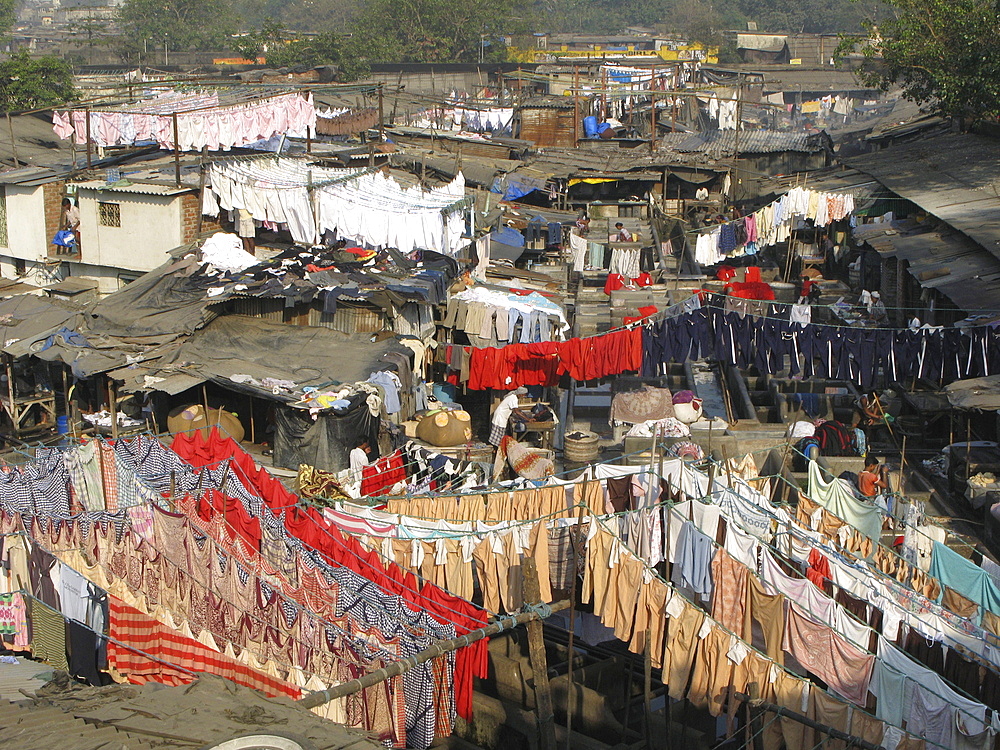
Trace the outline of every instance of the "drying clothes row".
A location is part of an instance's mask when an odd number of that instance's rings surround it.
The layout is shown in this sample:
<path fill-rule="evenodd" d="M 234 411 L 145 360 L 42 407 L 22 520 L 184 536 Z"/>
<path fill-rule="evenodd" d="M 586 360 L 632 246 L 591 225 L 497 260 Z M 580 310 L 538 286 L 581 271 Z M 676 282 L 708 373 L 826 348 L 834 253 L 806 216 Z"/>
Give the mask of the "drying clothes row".
<path fill-rule="evenodd" d="M 756 367 L 760 373 L 775 374 L 786 370 L 791 375 L 849 380 L 870 391 L 880 372 L 890 384 L 919 378 L 947 383 L 960 379 L 1000 374 L 1000 330 L 989 326 L 962 328 L 905 330 L 865 329 L 798 323 L 729 312 L 713 307 L 704 307 L 694 311 L 655 322 L 643 327 L 643 377 L 661 375 L 665 364 L 702 358 L 715 359 L 743 368 Z"/>
<path fill-rule="evenodd" d="M 815 662 L 814 651 L 804 648 L 803 644 L 814 642 L 817 637 L 825 640 L 829 645 L 829 649 L 835 649 L 836 654 L 843 654 L 847 647 L 842 636 L 838 636 L 839 640 L 834 639 L 827 631 L 822 630 L 823 622 L 812 622 L 807 615 L 811 612 L 815 618 L 817 612 L 825 612 L 825 615 L 820 615 L 820 619 L 827 620 L 834 613 L 832 600 L 824 596 L 813 581 L 815 576 L 809 576 L 805 579 L 801 579 L 801 583 L 796 583 L 799 579 L 792 578 L 778 568 L 777 564 L 770 552 L 766 552 L 766 559 L 772 561 L 767 569 L 767 580 L 769 584 L 778 588 L 782 588 L 795 595 L 801 594 L 805 597 L 804 605 L 810 612 L 806 614 L 794 613 L 794 618 L 790 615 L 786 618 L 782 615 L 775 620 L 784 623 L 787 619 L 795 628 L 789 647 L 794 655 L 797 650 L 802 660 L 808 661 L 812 670 L 817 673 L 824 669 L 828 671 L 827 677 L 836 676 L 837 664 Z M 694 569 L 698 566 L 691 561 L 701 560 L 704 564 L 711 556 L 711 537 L 703 535 L 703 538 L 708 540 L 708 554 L 690 554 L 683 561 L 679 561 L 679 567 L 674 569 L 679 571 L 679 582 L 709 581 L 711 577 L 703 565 L 700 571 Z M 755 564 L 759 556 L 758 552 L 753 551 L 753 545 L 760 544 L 751 536 L 739 535 L 734 537 L 733 546 L 734 551 L 750 560 Z M 844 619 L 844 612 L 838 610 L 842 628 L 851 628 L 852 638 L 848 644 L 860 641 L 866 646 L 871 643 L 871 637 L 864 635 L 865 630 L 859 629 L 852 618 Z M 832 573 L 831 567 L 819 564 L 822 559 L 813 549 L 808 558 L 802 558 L 809 561 L 811 566 L 816 566 L 810 569 L 815 573 L 821 569 L 828 573 Z M 865 599 L 858 597 L 848 598 L 847 590 L 843 590 L 837 604 L 853 601 L 854 605 L 859 602 L 864 603 Z M 680 551 L 698 545 L 683 543 L 675 538 L 674 542 L 675 556 L 682 555 Z M 964 665 L 965 672 L 969 674 L 968 661 L 956 653 L 950 662 L 957 665 Z M 870 656 L 862 655 L 862 670 L 866 662 L 869 668 L 874 662 Z M 891 589 L 883 588 L 883 598 L 889 603 L 888 596 L 892 594 Z M 897 614 L 895 622 L 903 622 L 903 614 Z M 926 632 L 925 621 L 921 621 L 920 632 Z M 710 598 L 711 588 L 704 588 L 703 592 Z M 775 642 L 781 644 L 785 643 L 784 637 L 778 637 Z M 426 557 L 420 554 L 421 564 L 426 564 Z M 751 531 L 760 531 L 755 525 L 751 523 Z M 730 533 L 738 534 L 735 527 L 730 527 Z M 676 524 L 683 529 L 686 522 Z M 718 508 L 715 523 L 718 528 Z M 949 717 L 954 718 L 954 707 Z M 947 627 L 943 622 L 938 625 L 943 628 Z M 640 491 L 639 495 L 644 496 L 646 491 Z M 926 680 L 922 682 L 925 686 L 930 684 Z M 609 492 L 609 499 L 613 496 L 614 492 Z M 859 646 L 853 644 L 856 653 Z M 698 518 L 703 519 L 703 514 L 699 513 Z M 857 591 L 856 586 L 852 585 L 852 590 Z M 895 605 L 899 613 L 903 611 Z M 954 699 L 953 695 L 949 693 L 949 698 Z M 745 488 L 742 494 L 748 494 Z M 456 549 L 452 554 L 459 554 Z M 726 506 L 723 502 L 719 508 Z M 900 632 L 897 624 L 896 632 Z M 948 704 L 953 706 L 954 700 Z M 628 482 L 633 483 L 634 478 Z M 793 642 L 799 640 L 797 645 Z M 422 552 L 427 553 L 428 549 Z M 727 536 L 727 546 L 729 541 Z M 808 544 L 805 549 L 809 549 Z"/>
<path fill-rule="evenodd" d="M 291 588 L 304 585 L 295 562 L 305 554 L 313 566 L 338 582 L 340 591 L 365 592 L 375 595 L 372 580 L 396 592 L 385 596 L 396 597 L 389 612 L 406 612 L 401 596 L 407 591 L 413 605 L 423 612 L 435 612 L 454 620 L 464 611 L 464 633 L 486 621 L 470 605 L 433 587 L 418 588 L 414 580 L 403 586 L 404 579 L 393 579 L 391 575 L 396 566 L 387 568 L 344 538 L 317 515 L 289 510 L 276 517 L 259 497 L 253 498 L 234 472 L 225 483 L 228 490 L 244 495 L 243 514 L 261 513 L 255 519 L 260 527 L 260 550 L 270 569 L 285 575 Z M 157 481 L 161 490 L 168 481 L 176 484 L 180 467 L 169 461 L 168 454 L 178 457 L 154 440 L 145 438 L 132 441 L 117 441 L 115 448 L 127 445 L 129 453 L 137 463 L 136 470 L 148 474 L 142 478 Z M 209 503 L 206 509 L 204 493 L 200 502 L 190 501 L 190 512 L 208 526 L 216 525 L 229 534 L 231 545 L 237 540 L 246 554 L 252 553 L 253 544 L 248 544 L 244 534 L 234 528 L 245 523 L 238 516 L 238 504 L 230 504 L 223 513 Z M 457 655 L 455 671 L 457 683 L 471 685 L 474 653 Z M 415 725 L 416 736 L 433 737 L 433 726 L 428 727 L 425 717 L 423 724 Z M 166 466 L 172 466 L 165 483 L 163 474 Z M 188 500 L 182 499 L 178 504 L 185 508 Z M 426 686 L 431 676 L 424 674 Z M 462 698 L 460 706 L 470 702 Z M 390 616 L 387 624 L 395 622 Z"/>
<path fill-rule="evenodd" d="M 465 224 L 463 209 L 454 207 L 465 197 L 465 180 L 461 174 L 448 185 L 425 192 L 418 184 L 406 189 L 385 173 L 365 170 L 333 169 L 312 166 L 306 161 L 281 157 L 247 161 L 214 162 L 207 175 L 211 186 L 203 195 L 203 211 L 210 216 L 217 216 L 219 208 L 247 210 L 256 221 L 286 225 L 296 242 L 316 244 L 327 230 L 355 242 L 377 247 L 391 247 L 408 254 L 417 248 L 453 254 L 461 245 Z"/>
<path fill-rule="evenodd" d="M 407 118 L 407 125 L 420 128 L 443 128 L 453 130 L 457 132 L 510 134 L 514 112 L 513 108 L 496 107 L 476 108 L 466 108 L 459 105 L 425 110 Z"/>
<path fill-rule="evenodd" d="M 829 561 L 814 548 L 801 564 L 806 566 L 805 579 L 787 574 L 792 568 L 766 548 L 756 551 L 759 568 L 742 565 L 700 531 L 692 532 L 693 522 L 683 522 L 674 576 L 683 583 L 707 587 L 714 617 L 738 634 L 750 635 L 750 621 L 755 619 L 763 634 L 762 648 L 779 660 L 785 652 L 839 693 L 859 705 L 865 705 L 868 689 L 877 697 L 876 716 L 915 732 L 947 747 L 967 747 L 964 738 L 952 734 L 931 736 L 921 713 L 905 711 L 908 704 L 880 688 L 890 680 L 893 692 L 908 680 L 907 692 L 923 691 L 923 700 L 940 710 L 945 729 L 965 726 L 969 735 L 980 735 L 978 747 L 992 747 L 993 728 L 985 726 L 987 704 L 995 711 L 1000 705 L 1000 679 L 994 669 L 986 669 L 954 650 L 936 643 L 930 651 L 942 657 L 936 673 L 905 657 L 903 650 L 921 663 L 927 658 L 918 645 L 928 642 L 920 630 L 906 633 L 887 607 L 883 612 L 874 603 L 883 600 L 858 598 L 841 588 L 835 599 L 827 596 L 831 588 Z M 890 628 L 893 636 L 906 646 L 901 650 L 887 641 Z M 728 583 L 723 590 L 711 584 L 721 577 Z M 956 687 L 980 700 L 969 700 L 956 691 Z M 693 532 L 702 542 L 686 544 Z M 718 533 L 726 536 L 734 530 L 720 527 Z"/>
<path fill-rule="evenodd" d="M 642 333 L 636 328 L 585 338 L 574 338 L 566 341 L 529 344 L 514 344 L 499 348 L 480 348 L 471 350 L 468 375 L 468 388 L 475 390 L 490 388 L 502 390 L 515 388 L 524 385 L 556 386 L 564 374 L 577 381 L 592 380 L 638 370 L 642 364 Z"/>
<path fill-rule="evenodd" d="M 558 305 L 537 292 L 522 294 L 491 289 L 481 286 L 475 286 L 450 296 L 442 326 L 466 332 L 474 344 L 483 345 L 510 343 L 537 343 L 563 339 L 569 328 L 563 309 Z"/>
<path fill-rule="evenodd" d="M 827 226 L 830 222 L 844 219 L 852 214 L 855 206 L 853 195 L 827 193 L 798 187 L 791 190 L 779 199 L 747 216 L 719 225 L 713 226 L 698 234 L 695 243 L 695 260 L 703 266 L 710 266 L 721 262 L 727 257 L 756 252 L 760 248 L 766 247 L 788 240 L 796 222 L 803 222 L 807 219 L 812 220 L 814 227 Z"/>
<path fill-rule="evenodd" d="M 175 149 L 175 145 L 182 151 L 206 149 L 213 151 L 242 147 L 279 135 L 305 137 L 307 129 L 316 128 L 316 116 L 311 94 L 290 93 L 253 102 L 229 105 L 220 104 L 217 97 L 205 104 L 183 100 L 165 108 L 162 101 L 145 111 L 90 111 L 88 127 L 87 112 L 79 110 L 69 112 L 57 111 L 53 112 L 53 130 L 63 140 L 74 136 L 76 145 L 84 145 L 89 140 L 97 146 L 108 147 L 156 141 L 163 149 Z"/>

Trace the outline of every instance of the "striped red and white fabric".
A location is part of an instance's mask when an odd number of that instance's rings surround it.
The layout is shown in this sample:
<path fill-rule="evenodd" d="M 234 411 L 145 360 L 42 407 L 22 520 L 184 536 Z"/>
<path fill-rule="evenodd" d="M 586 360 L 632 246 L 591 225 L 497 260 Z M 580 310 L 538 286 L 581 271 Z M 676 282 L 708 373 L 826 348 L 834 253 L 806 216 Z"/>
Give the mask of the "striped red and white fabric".
<path fill-rule="evenodd" d="M 108 665 L 136 685 L 153 682 L 175 685 L 190 683 L 195 677 L 181 670 L 213 674 L 250 688 L 258 690 L 270 697 L 287 696 L 296 699 L 303 695 L 300 688 L 254 669 L 199 642 L 187 637 L 117 599 L 109 596 L 109 636 L 115 641 L 108 641 Z M 163 660 L 166 664 L 151 659 L 131 649 L 133 648 Z M 182 668 L 176 670 L 167 664 Z"/>

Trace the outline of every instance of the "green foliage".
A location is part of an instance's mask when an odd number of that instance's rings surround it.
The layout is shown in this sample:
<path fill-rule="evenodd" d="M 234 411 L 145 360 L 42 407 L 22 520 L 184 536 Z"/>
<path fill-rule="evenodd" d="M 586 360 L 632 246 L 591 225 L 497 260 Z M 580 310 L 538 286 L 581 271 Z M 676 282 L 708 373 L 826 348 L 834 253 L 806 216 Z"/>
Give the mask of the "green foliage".
<path fill-rule="evenodd" d="M 869 34 L 860 44 L 865 61 L 859 73 L 865 83 L 886 89 L 897 84 L 908 98 L 928 105 L 940 114 L 959 118 L 969 124 L 1000 116 L 1000 17 L 995 0 L 888 0 L 896 13 L 876 25 L 873 21 L 865 22 Z M 846 40 L 838 53 L 842 55 L 855 45 L 856 40 Z"/>
<path fill-rule="evenodd" d="M 16 4 L 17 0 L 0 0 L 0 35 L 5 35 L 12 29 L 16 21 Z"/>
<path fill-rule="evenodd" d="M 125 0 L 118 13 L 118 20 L 124 32 L 123 37 L 122 52 L 133 55 L 144 48 L 144 41 L 148 49 L 167 44 L 169 49 L 181 50 L 194 49 L 223 49 L 229 35 L 236 29 L 237 21 L 231 0 Z"/>
<path fill-rule="evenodd" d="M 235 52 L 247 60 L 254 60 L 269 50 L 277 48 L 285 43 L 285 37 L 280 25 L 272 19 L 268 18 L 262 22 L 261 28 L 257 31 L 251 32 L 236 37 L 229 43 Z"/>
<path fill-rule="evenodd" d="M 333 32 L 326 32 L 310 38 L 283 43 L 279 43 L 269 47 L 266 57 L 268 65 L 273 67 L 335 65 L 339 68 L 338 80 L 343 81 L 352 81 L 362 77 L 368 73 L 368 59 L 363 48 L 357 39 L 340 35 Z"/>
<path fill-rule="evenodd" d="M 476 62 L 482 56 L 487 59 L 502 59 L 504 53 L 503 36 L 527 29 L 523 19 L 519 18 L 514 0 L 368 0 L 354 26 L 355 34 L 371 44 L 374 59 L 404 62 Z"/>
<path fill-rule="evenodd" d="M 323 31 L 342 30 L 357 17 L 364 0 L 244 0 L 238 7 L 240 14 L 248 26 L 252 28 L 263 26 L 267 21 L 272 20 L 284 28 L 308 31 Z"/>
<path fill-rule="evenodd" d="M 0 106 L 5 111 L 27 110 L 72 101 L 78 97 L 73 81 L 72 67 L 64 60 L 54 56 L 30 57 L 26 50 L 22 50 L 7 60 L 0 63 Z"/>

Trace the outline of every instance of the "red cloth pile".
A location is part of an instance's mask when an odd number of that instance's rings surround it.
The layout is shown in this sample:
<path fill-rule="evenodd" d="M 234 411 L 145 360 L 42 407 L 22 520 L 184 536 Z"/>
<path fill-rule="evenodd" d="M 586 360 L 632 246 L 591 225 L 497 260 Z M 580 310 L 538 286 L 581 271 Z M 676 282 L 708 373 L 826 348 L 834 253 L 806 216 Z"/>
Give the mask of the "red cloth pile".
<path fill-rule="evenodd" d="M 772 288 L 766 283 L 758 281 L 754 282 L 731 282 L 725 286 L 731 296 L 745 299 L 769 301 L 774 300 L 775 296 Z"/>
<path fill-rule="evenodd" d="M 644 272 L 637 277 L 629 279 L 620 274 L 614 273 L 608 275 L 604 289 L 605 294 L 610 295 L 612 291 L 626 288 L 643 287 L 652 285 L 652 278 L 648 273 Z"/>
<path fill-rule="evenodd" d="M 641 369 L 642 360 L 642 336 L 639 327 L 588 338 L 576 338 L 563 342 L 547 342 L 531 344 L 514 344 L 499 348 L 472 349 L 468 387 L 473 390 L 495 389 L 505 390 L 528 385 L 555 386 L 564 373 L 576 381 L 593 380 Z"/>

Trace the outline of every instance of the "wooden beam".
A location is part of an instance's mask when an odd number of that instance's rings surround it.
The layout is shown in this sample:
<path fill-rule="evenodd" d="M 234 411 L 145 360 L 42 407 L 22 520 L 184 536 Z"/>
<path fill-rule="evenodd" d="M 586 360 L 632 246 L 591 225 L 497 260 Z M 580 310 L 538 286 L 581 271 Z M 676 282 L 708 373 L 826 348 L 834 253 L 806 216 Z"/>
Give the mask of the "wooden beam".
<path fill-rule="evenodd" d="M 528 636 L 529 654 L 532 670 L 536 710 L 538 716 L 539 750 L 556 750 L 555 724 L 551 692 L 548 676 L 547 662 L 543 634 L 543 627 L 540 620 L 535 619 L 527 623 L 526 627 Z M 535 561 L 532 557 L 525 555 L 521 562 L 521 567 L 524 584 L 524 599 L 526 603 L 541 604 L 539 579 Z"/>

